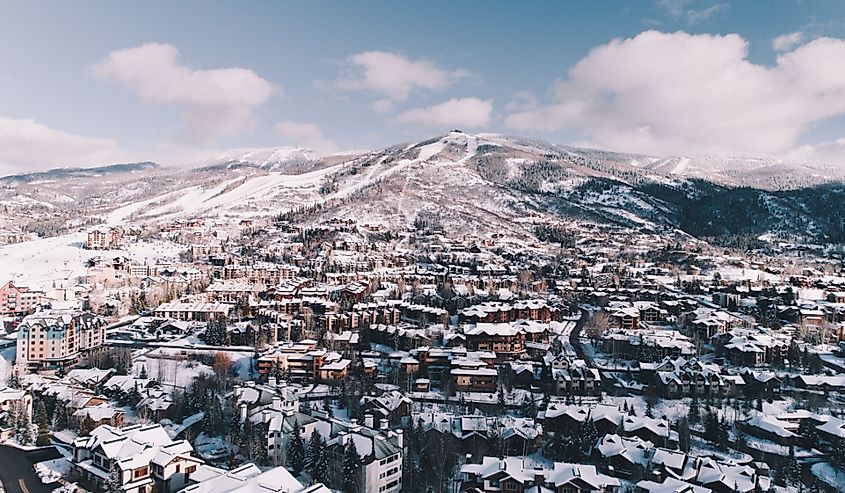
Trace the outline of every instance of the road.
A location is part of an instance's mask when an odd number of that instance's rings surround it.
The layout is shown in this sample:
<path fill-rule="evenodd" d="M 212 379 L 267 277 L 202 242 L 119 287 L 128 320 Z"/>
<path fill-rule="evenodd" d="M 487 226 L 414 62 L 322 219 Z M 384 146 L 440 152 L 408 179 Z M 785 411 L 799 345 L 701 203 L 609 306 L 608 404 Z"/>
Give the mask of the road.
<path fill-rule="evenodd" d="M 6 493 L 50 493 L 58 484 L 44 485 L 34 471 L 33 464 L 42 461 L 58 458 L 60 454 L 52 447 L 31 451 L 26 451 L 0 444 L 0 478 Z"/>
<path fill-rule="evenodd" d="M 569 335 L 570 343 L 575 351 L 578 358 L 584 360 L 588 366 L 593 367 L 592 361 L 584 351 L 580 341 L 580 335 L 583 328 L 586 324 L 590 317 L 590 314 L 587 310 L 581 309 L 582 315 Z"/>

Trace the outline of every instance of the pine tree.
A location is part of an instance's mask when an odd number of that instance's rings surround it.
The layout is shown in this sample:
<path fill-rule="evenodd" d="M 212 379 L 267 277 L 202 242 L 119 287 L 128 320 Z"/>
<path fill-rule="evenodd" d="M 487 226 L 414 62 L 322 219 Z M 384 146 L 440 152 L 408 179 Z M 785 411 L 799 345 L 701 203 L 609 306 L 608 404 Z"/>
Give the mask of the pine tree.
<path fill-rule="evenodd" d="M 303 470 L 305 466 L 305 449 L 303 440 L 301 436 L 301 431 L 297 420 L 295 421 L 291 436 L 289 439 L 287 446 L 287 465 L 294 475 L 299 475 Z"/>
<path fill-rule="evenodd" d="M 46 446 L 50 444 L 50 441 L 46 408 L 43 401 L 40 401 L 38 409 L 38 434 L 36 440 L 36 446 Z"/>
<path fill-rule="evenodd" d="M 312 432 L 309 444 L 309 473 L 314 483 L 323 483 L 327 481 L 326 474 L 328 467 L 328 455 L 323 437 L 319 433 L 316 429 Z"/>
<path fill-rule="evenodd" d="M 349 442 L 345 449 L 344 454 L 342 471 L 343 473 L 343 484 L 346 492 L 353 493 L 358 491 L 358 474 L 361 463 L 361 458 L 357 450 L 354 439 L 350 437 Z"/>
<path fill-rule="evenodd" d="M 690 424 L 699 424 L 701 417 L 700 413 L 701 413 L 700 405 L 698 395 L 694 393 L 691 401 L 687 418 Z"/>
<path fill-rule="evenodd" d="M 688 418 L 682 417 L 679 421 L 677 426 L 678 430 L 679 438 L 679 447 L 681 451 L 685 452 L 689 452 L 690 448 L 690 434 L 689 423 Z"/>
<path fill-rule="evenodd" d="M 105 493 L 122 493 L 122 483 L 121 474 L 114 460 L 112 460 L 109 470 L 109 474 L 105 486 Z"/>
<path fill-rule="evenodd" d="M 86 415 L 81 424 L 80 429 L 80 433 L 79 431 L 80 436 L 87 436 L 95 429 L 96 425 L 92 418 L 88 415 Z"/>
<path fill-rule="evenodd" d="M 148 375 L 147 372 L 146 367 L 147 366 L 143 365 L 140 373 L 139 376 L 140 379 L 144 379 L 144 380 L 148 379 Z"/>
<path fill-rule="evenodd" d="M 54 417 L 54 429 L 60 431 L 68 428 L 69 424 L 67 408 L 63 403 L 57 403 L 56 409 Z"/>
<path fill-rule="evenodd" d="M 594 422 L 593 419 L 589 419 L 581 426 L 581 442 L 580 447 L 584 454 L 588 454 L 599 438 L 599 434 Z"/>

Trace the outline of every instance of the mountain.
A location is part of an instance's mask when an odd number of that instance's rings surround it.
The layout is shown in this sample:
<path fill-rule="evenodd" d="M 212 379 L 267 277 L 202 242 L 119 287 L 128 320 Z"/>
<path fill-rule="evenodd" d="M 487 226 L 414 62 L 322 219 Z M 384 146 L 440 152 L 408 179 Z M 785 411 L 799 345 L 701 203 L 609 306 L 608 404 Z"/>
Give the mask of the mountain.
<path fill-rule="evenodd" d="M 152 162 L 141 162 L 137 163 L 131 163 L 115 164 L 89 168 L 73 167 L 56 168 L 45 171 L 25 174 L 10 175 L 0 178 L 0 181 L 8 181 L 29 182 L 41 180 L 51 180 L 84 177 L 93 177 L 112 174 L 126 173 L 156 169 L 160 166 Z"/>
<path fill-rule="evenodd" d="M 201 170 L 249 168 L 259 168 L 264 170 L 289 174 L 300 174 L 304 172 L 311 171 L 327 166 L 336 161 L 335 156 L 325 156 L 311 149 L 299 147 L 275 147 L 267 148 L 235 149 L 222 154 L 199 160 L 189 166 Z"/>
<path fill-rule="evenodd" d="M 335 217 L 402 228 L 417 224 L 453 232 L 500 233 L 530 239 L 546 225 L 563 223 L 576 227 L 591 225 L 666 235 L 690 235 L 723 245 L 751 245 L 761 236 L 827 243 L 845 243 L 845 189 L 838 168 L 753 156 L 658 157 L 557 145 L 538 139 L 492 134 L 471 134 L 455 131 L 418 142 L 404 143 L 372 151 L 323 156 L 303 148 L 242 149 L 202 159 L 189 168 L 163 168 L 126 165 L 108 172 L 89 170 L 57 170 L 0 186 L 0 204 L 27 219 L 43 211 L 61 219 L 54 228 L 58 232 L 80 222 L 103 217 L 110 223 L 141 221 L 145 224 L 182 217 L 201 216 L 229 220 L 240 217 L 287 217 L 310 224 Z"/>

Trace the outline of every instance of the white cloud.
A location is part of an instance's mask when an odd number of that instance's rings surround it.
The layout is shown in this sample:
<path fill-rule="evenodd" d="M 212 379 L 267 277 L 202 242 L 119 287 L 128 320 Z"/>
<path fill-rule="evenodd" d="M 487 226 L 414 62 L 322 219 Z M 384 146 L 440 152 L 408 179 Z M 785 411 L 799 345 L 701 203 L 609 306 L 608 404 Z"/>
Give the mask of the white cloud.
<path fill-rule="evenodd" d="M 449 70 L 438 67 L 433 61 L 425 59 L 412 59 L 397 53 L 381 51 L 371 51 L 354 54 L 347 58 L 344 73 L 334 81 L 333 86 L 344 91 L 362 91 L 375 93 L 382 98 L 373 103 L 373 108 L 380 112 L 389 111 L 395 103 L 406 101 L 411 93 L 416 90 L 436 91 L 444 89 L 459 79 L 468 76 L 469 72 L 461 69 Z"/>
<path fill-rule="evenodd" d="M 707 6 L 697 7 L 693 8 L 693 4 L 700 3 L 693 0 L 657 0 L 656 4 L 660 8 L 670 17 L 676 19 L 685 18 L 689 24 L 693 24 L 703 22 L 709 20 L 724 9 L 726 5 L 719 3 L 711 4 Z"/>
<path fill-rule="evenodd" d="M 758 65 L 749 61 L 746 41 L 738 35 L 693 35 L 681 32 L 671 34 L 648 31 L 628 39 L 617 39 L 593 49 L 570 70 L 566 78 L 554 82 L 549 102 L 509 114 L 505 124 L 514 129 L 553 132 L 563 130 L 581 132 L 591 145 L 622 150 L 671 154 L 717 151 L 733 151 L 779 153 L 791 149 L 813 123 L 845 113 L 845 41 L 822 37 L 778 56 L 775 66 Z"/>
<path fill-rule="evenodd" d="M 29 171 L 62 166 L 95 166 L 124 160 L 126 156 L 113 139 L 83 137 L 53 129 L 29 119 L 13 119 L 0 117 L 0 169 L 2 173 Z"/>
<path fill-rule="evenodd" d="M 477 98 L 463 98 L 459 99 L 451 99 L 442 103 L 428 107 L 412 109 L 398 115 L 395 120 L 402 123 L 433 127 L 452 126 L 483 127 L 490 123 L 492 111 L 492 99 L 484 100 Z"/>
<path fill-rule="evenodd" d="M 786 153 L 786 157 L 794 160 L 845 165 L 845 138 L 840 138 L 833 141 L 799 146 Z"/>
<path fill-rule="evenodd" d="M 270 99 L 277 88 L 251 70 L 242 68 L 230 68 L 207 70 L 198 70 L 181 64 L 177 48 L 169 44 L 150 43 L 111 52 L 106 58 L 92 67 L 94 75 L 115 83 L 134 92 L 147 102 L 174 106 L 180 109 L 189 138 L 200 140 L 223 136 L 235 136 L 254 128 L 256 110 Z"/>
<path fill-rule="evenodd" d="M 802 43 L 804 39 L 804 33 L 799 31 L 782 35 L 775 38 L 772 43 L 772 46 L 775 51 L 782 52 L 787 51 Z"/>
<path fill-rule="evenodd" d="M 698 10 L 691 10 L 687 12 L 687 19 L 690 24 L 694 24 L 707 21 L 711 19 L 724 9 L 724 4 L 712 4 L 714 5 Z"/>
<path fill-rule="evenodd" d="M 274 128 L 277 134 L 286 139 L 292 144 L 309 148 L 316 151 L 323 152 L 334 152 L 337 148 L 335 142 L 330 139 L 326 138 L 321 128 L 316 124 L 291 121 L 286 121 L 275 124 Z"/>

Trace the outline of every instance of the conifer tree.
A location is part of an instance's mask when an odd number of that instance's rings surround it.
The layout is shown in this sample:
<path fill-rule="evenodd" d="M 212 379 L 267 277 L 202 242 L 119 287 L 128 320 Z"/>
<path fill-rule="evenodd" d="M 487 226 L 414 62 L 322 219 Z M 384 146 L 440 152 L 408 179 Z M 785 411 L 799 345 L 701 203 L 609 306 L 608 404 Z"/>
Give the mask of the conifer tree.
<path fill-rule="evenodd" d="M 361 458 L 357 450 L 354 440 L 350 438 L 349 442 L 345 449 L 344 454 L 342 471 L 343 473 L 343 484 L 346 492 L 353 493 L 358 491 L 358 474 L 361 463 Z"/>
<path fill-rule="evenodd" d="M 301 434 L 301 430 L 297 420 L 296 422 L 295 420 L 293 429 L 287 445 L 287 466 L 295 475 L 299 475 L 303 470 L 305 466 L 305 452 L 304 443 Z"/>
<path fill-rule="evenodd" d="M 48 424 L 48 419 L 46 409 L 43 401 L 39 402 L 38 415 L 38 434 L 36 440 L 36 446 L 44 446 L 49 445 L 50 442 Z"/>

